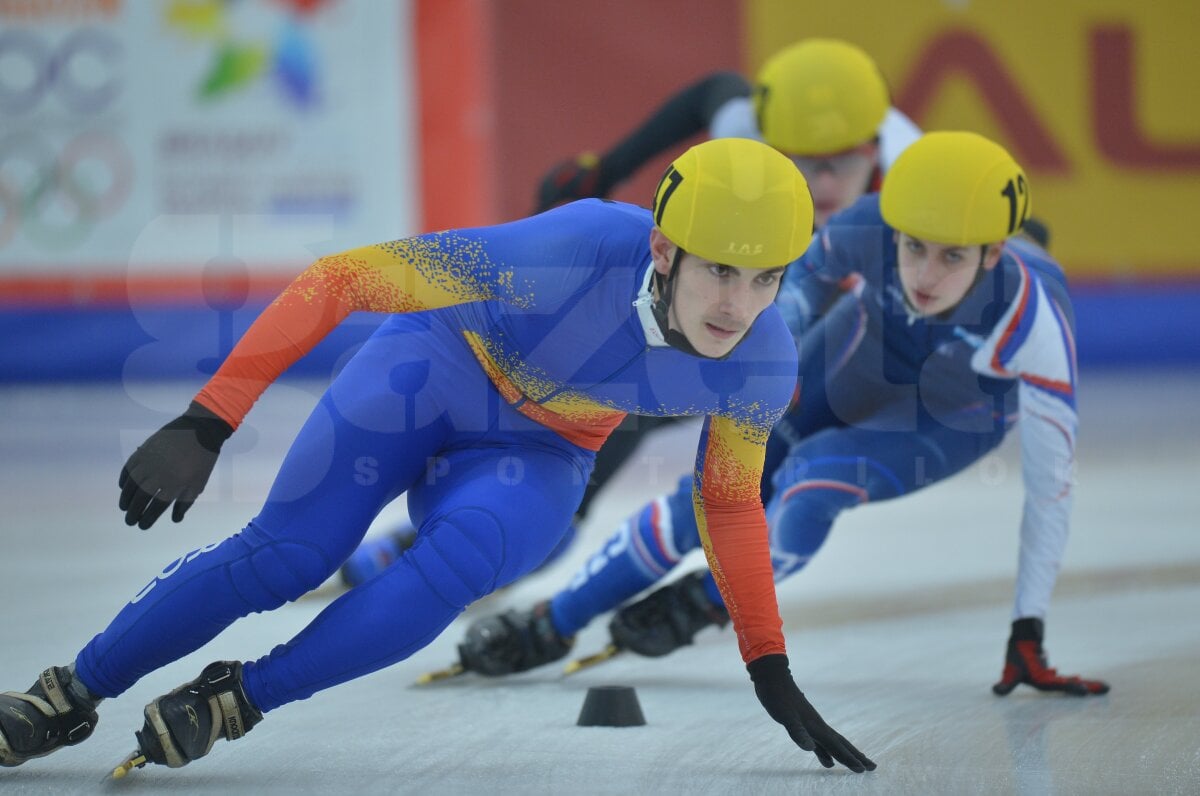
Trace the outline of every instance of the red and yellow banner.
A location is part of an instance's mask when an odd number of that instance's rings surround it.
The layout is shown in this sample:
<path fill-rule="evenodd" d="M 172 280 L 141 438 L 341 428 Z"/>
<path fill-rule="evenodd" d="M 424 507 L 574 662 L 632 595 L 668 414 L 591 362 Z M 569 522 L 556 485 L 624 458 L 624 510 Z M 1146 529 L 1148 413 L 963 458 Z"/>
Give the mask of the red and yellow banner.
<path fill-rule="evenodd" d="M 925 129 L 971 129 L 1003 143 L 1031 174 L 1035 215 L 1051 226 L 1053 250 L 1073 276 L 1154 278 L 1172 276 L 1200 277 L 1200 226 L 1192 216 L 1200 202 L 1200 58 L 1200 4 L 1185 0 L 1139 3 L 1128 0 L 983 0 L 827 3 L 810 0 L 746 0 L 747 64 L 752 72 L 776 50 L 802 37 L 829 36 L 850 40 L 874 55 L 892 86 L 895 103 Z"/>

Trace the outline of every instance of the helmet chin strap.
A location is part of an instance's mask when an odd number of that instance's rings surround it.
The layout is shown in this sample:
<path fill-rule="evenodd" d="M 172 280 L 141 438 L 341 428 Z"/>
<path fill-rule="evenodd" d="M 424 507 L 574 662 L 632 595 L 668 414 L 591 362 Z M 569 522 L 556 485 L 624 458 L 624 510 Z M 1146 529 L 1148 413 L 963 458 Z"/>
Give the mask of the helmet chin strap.
<path fill-rule="evenodd" d="M 652 313 L 659 326 L 665 341 L 671 346 L 685 353 L 705 359 L 725 360 L 737 346 L 733 346 L 726 354 L 716 357 L 703 354 L 694 347 L 683 332 L 670 328 L 669 313 L 675 280 L 683 252 L 682 248 L 676 246 L 669 273 L 665 279 L 656 269 L 654 273 L 656 296 L 651 306 Z"/>

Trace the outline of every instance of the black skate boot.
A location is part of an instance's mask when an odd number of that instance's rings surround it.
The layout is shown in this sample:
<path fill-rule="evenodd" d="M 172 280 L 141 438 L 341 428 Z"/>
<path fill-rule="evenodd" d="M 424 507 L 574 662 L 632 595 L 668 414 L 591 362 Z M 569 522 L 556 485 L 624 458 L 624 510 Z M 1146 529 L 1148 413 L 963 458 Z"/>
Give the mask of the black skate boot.
<path fill-rule="evenodd" d="M 140 752 L 145 761 L 176 768 L 208 754 L 217 739 L 236 740 L 251 730 L 263 717 L 261 712 L 250 703 L 242 687 L 242 664 L 238 662 L 216 662 L 206 667 L 198 678 L 152 701 L 145 709 L 145 725 L 136 734 Z"/>
<path fill-rule="evenodd" d="M 458 647 L 462 668 L 488 676 L 498 676 L 525 671 L 564 658 L 574 645 L 574 637 L 563 637 L 555 630 L 549 614 L 549 602 L 540 602 L 527 612 L 514 610 L 480 619 L 471 625 L 464 640 Z"/>
<path fill-rule="evenodd" d="M 615 646 L 641 655 L 655 657 L 666 655 L 682 646 L 691 644 L 696 633 L 709 625 L 724 627 L 730 619 L 724 607 L 714 606 L 709 599 L 703 584 L 705 571 L 698 571 L 660 588 L 646 597 L 617 611 L 610 623 L 609 630 Z"/>
<path fill-rule="evenodd" d="M 68 667 L 51 667 L 43 672 L 36 683 L 26 692 L 5 692 L 0 695 L 0 766 L 16 766 L 30 759 L 49 754 L 61 747 L 78 744 L 91 735 L 98 720 L 94 703 L 82 698 L 71 688 L 73 676 Z"/>

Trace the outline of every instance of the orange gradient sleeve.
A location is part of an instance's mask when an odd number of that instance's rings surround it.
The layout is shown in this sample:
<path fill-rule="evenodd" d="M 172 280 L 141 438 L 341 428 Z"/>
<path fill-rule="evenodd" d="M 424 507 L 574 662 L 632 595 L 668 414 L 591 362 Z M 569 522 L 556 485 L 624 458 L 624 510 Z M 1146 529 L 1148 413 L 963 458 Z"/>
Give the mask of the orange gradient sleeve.
<path fill-rule="evenodd" d="M 419 311 L 497 297 L 507 277 L 491 267 L 479 243 L 444 234 L 412 238 L 354 249 L 320 259 L 307 269 L 258 317 L 195 399 L 236 428 L 265 389 L 292 364 L 304 356 L 352 311 L 395 313 Z"/>
<path fill-rule="evenodd" d="M 711 570 L 731 618 L 743 660 L 749 662 L 764 655 L 786 651 L 775 591 L 765 514 L 761 501 L 760 484 L 765 456 L 766 430 L 722 417 L 708 417 L 701 436 L 693 498 L 701 542 Z"/>

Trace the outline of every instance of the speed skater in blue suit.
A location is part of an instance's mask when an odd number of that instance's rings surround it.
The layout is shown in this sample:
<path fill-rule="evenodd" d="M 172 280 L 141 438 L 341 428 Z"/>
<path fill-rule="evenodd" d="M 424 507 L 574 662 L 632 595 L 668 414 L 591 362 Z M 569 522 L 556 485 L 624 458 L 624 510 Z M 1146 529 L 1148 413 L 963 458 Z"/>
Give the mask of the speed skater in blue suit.
<path fill-rule="evenodd" d="M 1014 426 L 1019 429 L 1026 495 L 1012 623 L 1002 675 L 992 689 L 1001 696 L 1023 683 L 1042 690 L 1089 696 L 1109 691 L 1105 682 L 1060 674 L 1048 666 L 1042 645 L 1045 617 L 1067 539 L 1077 418 L 1073 312 L 1062 270 L 1042 248 L 1016 235 L 1030 208 L 1028 179 L 1005 150 L 978 135 L 938 132 L 924 136 L 898 156 L 879 195 L 869 195 L 830 220 L 788 274 L 778 302 L 797 341 L 800 359 L 798 400 L 770 434 L 761 490 L 769 519 L 772 560 L 777 581 L 800 571 L 822 546 L 838 514 L 859 505 L 902 497 L 953 476 L 995 449 Z M 486 617 L 470 627 L 459 651 L 465 667 L 490 676 L 521 671 L 567 656 L 577 630 L 662 580 L 700 542 L 688 508 L 695 497 L 686 477 L 675 492 L 652 501 L 627 520 L 553 598 L 527 610 Z M 597 660 L 623 649 L 658 657 L 690 643 L 701 628 L 728 623 L 729 616 L 710 572 L 687 574 L 616 612 L 610 623 L 611 645 Z"/>
<path fill-rule="evenodd" d="M 813 37 L 790 45 L 768 59 L 752 84 L 736 73 L 718 72 L 704 77 L 672 97 L 601 156 L 584 155 L 558 165 L 541 181 L 536 202 L 537 213 L 571 200 L 605 196 L 640 167 L 670 147 L 679 145 L 704 129 L 711 138 L 736 137 L 759 139 L 791 158 L 804 175 L 814 198 L 814 223 L 819 229 L 833 213 L 846 208 L 865 193 L 876 192 L 895 157 L 921 133 L 916 126 L 890 103 L 889 89 L 880 68 L 864 50 L 846 41 Z M 677 418 L 662 416 L 630 416 L 612 433 L 597 454 L 594 469 L 570 530 L 542 566 L 550 565 L 568 548 L 577 525 L 584 523 L 598 493 L 646 437 Z M 415 526 L 401 522 L 372 533 L 342 566 L 339 579 L 348 587 L 365 581 L 394 561 L 416 538 Z"/>
<path fill-rule="evenodd" d="M 812 234 L 813 204 L 804 177 L 790 160 L 761 142 L 727 137 L 694 146 L 667 167 L 649 209 L 590 199 L 510 224 L 421 235 L 319 258 L 262 313 L 183 414 L 152 435 L 131 455 L 121 473 L 119 505 L 128 524 L 149 529 L 167 509 L 180 522 L 201 492 L 222 446 L 271 383 L 352 311 L 394 313 L 337 376 L 293 442 L 261 511 L 238 534 L 179 556 L 141 586 L 115 618 L 66 665 L 47 668 L 27 691 L 0 693 L 0 765 L 16 766 L 91 737 L 102 700 L 119 696 L 144 676 L 201 647 L 242 616 L 277 608 L 315 588 L 337 570 L 385 504 L 404 493 L 419 539 L 392 567 L 335 600 L 296 636 L 250 661 L 214 661 L 195 679 L 147 704 L 137 750 L 116 773 L 149 763 L 179 767 L 207 754 L 218 739 L 242 739 L 272 710 L 402 660 L 437 637 L 467 605 L 536 567 L 561 539 L 580 500 L 597 449 L 627 414 L 703 416 L 694 474 L 695 517 L 756 694 L 768 714 L 827 768 L 837 761 L 858 773 L 875 766 L 822 719 L 791 678 L 774 591 L 760 484 L 767 437 L 795 391 L 795 347 L 775 301 L 786 266 L 800 255 Z"/>

